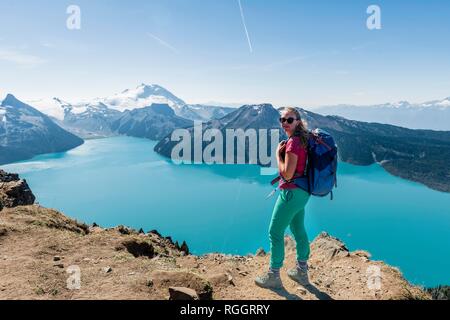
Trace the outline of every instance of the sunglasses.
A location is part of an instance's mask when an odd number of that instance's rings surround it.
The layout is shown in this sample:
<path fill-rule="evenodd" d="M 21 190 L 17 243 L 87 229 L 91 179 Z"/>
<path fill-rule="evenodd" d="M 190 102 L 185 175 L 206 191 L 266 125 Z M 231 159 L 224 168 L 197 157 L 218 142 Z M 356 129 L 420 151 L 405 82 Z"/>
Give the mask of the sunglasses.
<path fill-rule="evenodd" d="M 282 124 L 286 122 L 289 124 L 291 124 L 295 121 L 300 119 L 296 119 L 292 117 L 286 118 L 283 117 L 279 119 L 280 123 L 282 123 Z"/>

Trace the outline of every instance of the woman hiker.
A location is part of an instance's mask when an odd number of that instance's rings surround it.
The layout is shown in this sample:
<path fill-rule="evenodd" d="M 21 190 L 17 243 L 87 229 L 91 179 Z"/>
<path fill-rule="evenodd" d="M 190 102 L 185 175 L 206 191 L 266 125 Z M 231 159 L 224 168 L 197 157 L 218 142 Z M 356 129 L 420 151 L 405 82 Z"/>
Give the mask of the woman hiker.
<path fill-rule="evenodd" d="M 305 207 L 310 197 L 309 193 L 298 187 L 291 180 L 295 177 L 301 176 L 304 174 L 307 161 L 307 153 L 308 131 L 301 119 L 300 113 L 294 108 L 285 108 L 281 113 L 280 122 L 288 137 L 288 141 L 282 141 L 277 148 L 277 158 L 279 171 L 281 179 L 279 183 L 280 192 L 274 208 L 270 225 L 269 232 L 271 258 L 269 271 L 263 275 L 256 278 L 255 283 L 262 288 L 273 289 L 280 289 L 282 285 L 280 277 L 280 269 L 283 265 L 285 254 L 284 241 L 285 231 L 289 225 L 296 242 L 297 262 L 294 269 L 288 270 L 287 275 L 293 280 L 303 285 L 309 284 L 307 263 L 310 253 L 309 242 L 304 223 L 305 211 Z"/>

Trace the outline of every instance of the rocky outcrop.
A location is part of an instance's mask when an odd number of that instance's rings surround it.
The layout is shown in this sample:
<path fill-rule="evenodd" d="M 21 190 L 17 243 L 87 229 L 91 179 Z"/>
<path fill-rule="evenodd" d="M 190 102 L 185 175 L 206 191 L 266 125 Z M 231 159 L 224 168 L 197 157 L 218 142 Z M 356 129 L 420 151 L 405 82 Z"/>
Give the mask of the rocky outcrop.
<path fill-rule="evenodd" d="M 325 261 L 331 261 L 334 259 L 342 257 L 342 258 L 349 257 L 350 253 L 345 244 L 338 239 L 331 236 L 324 232 L 317 237 L 312 246 L 312 249 L 316 249 L 314 250 L 321 253 L 320 260 Z"/>
<path fill-rule="evenodd" d="M 398 269 L 391 267 L 380 261 L 371 261 L 368 253 L 362 251 L 350 252 L 342 242 L 324 233 L 311 243 L 310 275 L 311 285 L 302 287 L 290 280 L 282 269 L 283 294 L 262 289 L 254 285 L 254 278 L 268 270 L 270 255 L 258 255 L 239 256 L 222 254 L 188 255 L 179 250 L 166 239 L 154 233 L 141 234 L 134 232 L 123 234 L 114 229 L 90 228 L 55 211 L 35 205 L 3 209 L 0 213 L 0 270 L 0 299 L 158 299 L 189 299 L 197 297 L 201 300 L 217 299 L 236 300 L 289 299 L 430 299 L 430 294 L 406 281 Z M 82 286 L 80 290 L 68 290 L 66 268 L 77 266 L 82 272 Z M 286 241 L 286 269 L 295 266 L 295 242 L 287 236 Z"/>
<path fill-rule="evenodd" d="M 427 289 L 427 293 L 428 291 L 432 296 L 433 300 L 450 300 L 450 286 L 439 286 L 435 288 L 431 288 Z"/>
<path fill-rule="evenodd" d="M 180 246 L 169 237 L 163 237 L 155 230 L 149 233 L 142 233 L 124 226 L 106 229 L 96 226 L 89 226 L 67 217 L 59 212 L 36 205 L 21 205 L 30 202 L 29 188 L 22 188 L 16 198 L 25 200 L 12 200 L 13 206 L 0 210 L 0 299 L 112 299 L 201 300 L 222 299 L 226 300 L 311 299 L 376 299 L 380 300 L 397 299 L 431 299 L 431 294 L 407 282 L 399 270 L 379 261 L 371 261 L 369 253 L 362 251 L 350 252 L 343 242 L 325 233 L 320 234 L 311 244 L 310 273 L 310 285 L 302 287 L 288 278 L 283 268 L 281 275 L 284 288 L 281 292 L 264 290 L 254 284 L 255 277 L 267 271 L 270 255 L 261 250 L 255 255 L 242 256 L 221 254 L 210 254 L 199 256 L 190 254 L 185 242 Z M 286 236 L 286 269 L 294 266 L 296 258 L 295 241 Z M 82 273 L 81 287 L 77 289 L 68 288 L 67 276 L 75 270 Z M 18 176 L 0 172 L 2 183 L 17 183 Z"/>
<path fill-rule="evenodd" d="M 0 211 L 5 207 L 10 208 L 22 205 L 29 205 L 33 204 L 35 200 L 35 196 L 33 194 L 26 181 L 18 178 L 20 177 L 16 174 L 10 174 L 0 169 Z"/>

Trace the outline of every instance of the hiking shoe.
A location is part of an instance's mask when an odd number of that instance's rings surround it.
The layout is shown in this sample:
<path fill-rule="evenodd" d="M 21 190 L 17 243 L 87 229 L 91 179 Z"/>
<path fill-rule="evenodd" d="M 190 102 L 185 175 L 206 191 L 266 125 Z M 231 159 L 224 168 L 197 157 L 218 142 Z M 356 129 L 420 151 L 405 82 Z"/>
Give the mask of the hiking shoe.
<path fill-rule="evenodd" d="M 288 269 L 287 275 L 288 273 L 289 278 L 293 280 L 301 285 L 307 285 L 311 282 L 309 282 L 308 271 L 308 267 L 306 266 L 298 266 L 294 268 L 289 270 Z"/>
<path fill-rule="evenodd" d="M 269 272 L 265 274 L 256 278 L 255 281 L 256 285 L 262 288 L 269 289 L 281 289 L 282 285 L 281 278 L 273 273 Z"/>

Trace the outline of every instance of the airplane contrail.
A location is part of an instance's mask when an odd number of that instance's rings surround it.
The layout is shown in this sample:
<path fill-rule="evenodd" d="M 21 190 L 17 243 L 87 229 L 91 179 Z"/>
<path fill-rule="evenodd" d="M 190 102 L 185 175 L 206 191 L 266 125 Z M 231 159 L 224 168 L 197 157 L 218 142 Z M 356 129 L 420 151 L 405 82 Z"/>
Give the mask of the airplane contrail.
<path fill-rule="evenodd" d="M 248 42 L 249 47 L 251 54 L 253 51 L 252 45 L 251 41 L 246 24 L 246 22 L 244 12 L 242 7 L 241 0 L 238 0 L 238 2 L 240 9 L 241 17 L 244 28 Z"/>
<path fill-rule="evenodd" d="M 147 33 L 149 37 L 153 38 L 155 40 L 161 44 L 163 46 L 174 52 L 176 54 L 178 54 L 179 53 L 177 49 L 165 41 L 154 35 L 150 33 Z"/>

